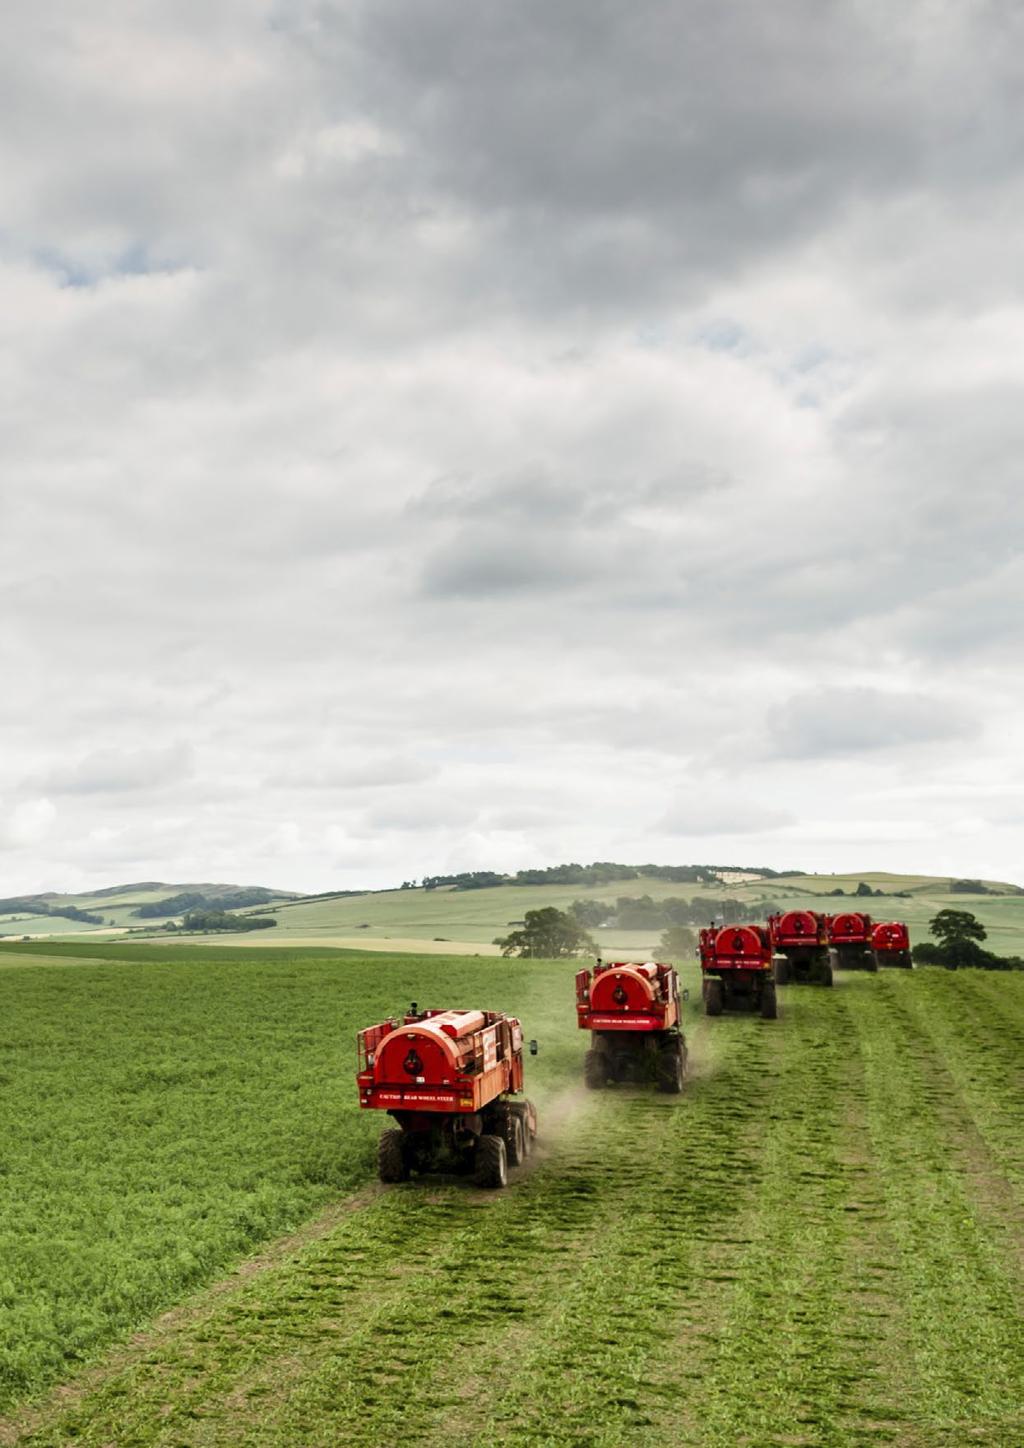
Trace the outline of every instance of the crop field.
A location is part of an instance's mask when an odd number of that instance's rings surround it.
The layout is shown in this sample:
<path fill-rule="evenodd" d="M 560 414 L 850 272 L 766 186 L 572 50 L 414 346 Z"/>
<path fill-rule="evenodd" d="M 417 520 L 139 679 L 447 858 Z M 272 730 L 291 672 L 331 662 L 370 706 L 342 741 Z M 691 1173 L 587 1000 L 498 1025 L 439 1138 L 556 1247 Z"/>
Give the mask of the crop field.
<path fill-rule="evenodd" d="M 580 1086 L 583 1039 L 573 1023 L 571 965 L 494 959 L 89 943 L 82 963 L 65 942 L 0 949 L 0 1122 L 0 1444 L 185 1448 L 234 1445 L 651 1444 L 708 1448 L 1017 1447 L 1024 1442 L 1024 976 L 928 971 L 841 975 L 834 990 L 782 989 L 779 1021 L 696 1013 L 695 970 L 686 971 L 691 1076 L 676 1099 L 629 1088 L 587 1094 Z M 515 1009 L 542 1047 L 528 1072 L 541 1117 L 541 1150 L 501 1194 L 443 1178 L 381 1189 L 371 1175 L 377 1121 L 354 1108 L 352 1034 L 410 1000 Z"/>

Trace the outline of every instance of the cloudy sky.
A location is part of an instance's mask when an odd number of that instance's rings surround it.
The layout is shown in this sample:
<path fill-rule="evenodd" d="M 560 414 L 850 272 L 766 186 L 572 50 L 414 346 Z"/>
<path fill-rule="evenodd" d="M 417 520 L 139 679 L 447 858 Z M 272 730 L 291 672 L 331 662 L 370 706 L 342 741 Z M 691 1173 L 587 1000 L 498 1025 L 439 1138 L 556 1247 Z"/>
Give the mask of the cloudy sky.
<path fill-rule="evenodd" d="M 97 886 L 128 879 L 223 879 L 310 889 L 385 884 L 430 872 L 594 858 L 967 873 L 1022 880 L 1022 587 L 1024 14 L 1014 0 L 560 0 L 138 0 L 11 2 L 5 9 L 0 140 L 0 891 Z"/>

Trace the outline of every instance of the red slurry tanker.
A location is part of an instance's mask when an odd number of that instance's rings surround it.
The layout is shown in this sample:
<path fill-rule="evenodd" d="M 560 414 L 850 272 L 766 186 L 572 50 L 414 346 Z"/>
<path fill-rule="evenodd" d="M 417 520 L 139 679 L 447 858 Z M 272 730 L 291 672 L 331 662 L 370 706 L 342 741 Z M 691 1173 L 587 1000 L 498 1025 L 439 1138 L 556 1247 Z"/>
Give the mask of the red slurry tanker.
<path fill-rule="evenodd" d="M 686 1042 L 679 1028 L 680 1000 L 677 971 L 670 965 L 656 962 L 598 962 L 592 972 L 586 968 L 576 974 L 576 994 L 578 1026 L 591 1032 L 591 1047 L 585 1055 L 584 1076 L 586 1087 L 594 1090 L 612 1082 L 649 1080 L 653 1075 L 661 1091 L 677 1094 L 682 1088 L 687 1056 Z"/>
<path fill-rule="evenodd" d="M 837 967 L 847 969 L 860 969 L 877 972 L 878 962 L 872 947 L 872 935 L 873 921 L 867 913 L 853 911 L 826 917 L 828 942 L 834 952 Z"/>
<path fill-rule="evenodd" d="M 509 1166 L 519 1165 L 529 1153 L 538 1128 L 535 1109 L 529 1101 L 511 1099 L 523 1090 L 523 1034 L 519 1020 L 498 1012 L 453 1010 L 418 1012 L 414 1003 L 402 1022 L 391 1019 L 357 1033 L 359 1106 L 386 1110 L 397 1126 L 382 1133 L 378 1155 L 380 1180 L 388 1182 L 404 1181 L 412 1171 L 470 1168 L 479 1187 L 504 1187 Z"/>
<path fill-rule="evenodd" d="M 776 982 L 780 985 L 791 983 L 809 983 L 830 986 L 834 983 L 828 942 L 827 917 L 812 911 L 795 909 L 769 916 L 768 927 L 772 946 L 775 954 L 774 969 Z"/>
<path fill-rule="evenodd" d="M 871 931 L 871 944 L 879 966 L 906 968 L 912 968 L 912 960 L 908 927 L 904 922 L 876 922 Z"/>
<path fill-rule="evenodd" d="M 720 1015 L 724 1009 L 743 1009 L 759 1011 L 764 1019 L 776 1019 L 777 1005 L 771 941 L 768 930 L 759 924 L 703 928 L 699 935 L 699 951 L 703 979 L 702 986 L 706 1012 L 710 1016 Z"/>

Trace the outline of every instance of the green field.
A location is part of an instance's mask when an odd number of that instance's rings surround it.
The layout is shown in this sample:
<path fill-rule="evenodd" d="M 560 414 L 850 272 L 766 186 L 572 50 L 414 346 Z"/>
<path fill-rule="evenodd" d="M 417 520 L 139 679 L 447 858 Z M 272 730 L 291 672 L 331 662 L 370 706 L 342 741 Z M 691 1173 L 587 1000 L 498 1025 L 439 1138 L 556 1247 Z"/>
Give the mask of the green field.
<path fill-rule="evenodd" d="M 290 941 L 355 946 L 362 940 L 380 950 L 397 941 L 407 950 L 411 942 L 436 943 L 438 937 L 488 954 L 496 937 L 508 934 L 512 922 L 529 910 L 551 905 L 564 909 L 575 899 L 590 898 L 614 903 L 618 896 L 692 899 L 694 895 L 737 899 L 751 905 L 757 914 L 766 902 L 820 909 L 865 908 L 877 919 L 903 918 L 911 927 L 912 941 L 929 939 L 927 922 L 938 910 L 950 906 L 972 910 L 990 931 L 989 947 L 998 954 L 1024 954 L 1024 894 L 1013 893 L 1015 886 L 992 886 L 1007 891 L 1004 895 L 951 895 L 948 879 L 868 873 L 849 876 L 795 876 L 724 886 L 696 886 L 646 878 L 590 888 L 575 886 L 524 886 L 462 891 L 415 889 L 288 904 L 276 909 L 277 929 L 265 933 L 259 944 L 279 946 Z M 631 931 L 599 930 L 592 932 L 604 951 L 653 952 L 660 936 L 660 929 Z M 861 880 L 877 889 L 911 892 L 908 899 L 893 894 L 857 901 L 848 898 Z M 824 893 L 838 887 L 849 893 L 843 898 L 823 899 Z"/>
<path fill-rule="evenodd" d="M 0 1380 L 7 1412 L 0 1443 L 43 1445 L 208 1445 L 547 1444 L 953 1448 L 1024 1443 L 1024 1080 L 1024 976 L 926 971 L 842 976 L 835 990 L 783 989 L 780 1020 L 686 1016 L 693 1072 L 679 1099 L 625 1089 L 589 1095 L 579 1087 L 583 1041 L 571 1015 L 571 965 L 506 960 L 108 944 L 94 939 L 82 964 L 68 944 L 0 948 L 0 1125 Z M 380 1124 L 354 1107 L 352 1033 L 411 999 L 516 1009 L 542 1045 L 529 1077 L 541 1114 L 542 1150 L 503 1194 L 441 1180 L 381 1190 L 372 1179 L 372 1141 Z"/>
<path fill-rule="evenodd" d="M 619 896 L 692 899 L 695 895 L 743 901 L 759 919 L 767 903 L 830 909 L 864 906 L 878 919 L 897 918 L 908 921 L 913 941 L 929 940 L 927 922 L 939 909 L 949 906 L 971 910 L 989 929 L 988 948 L 1001 955 L 1024 955 L 1024 894 L 1014 885 L 988 882 L 993 895 L 951 895 L 949 878 L 869 872 L 847 875 L 796 875 L 717 886 L 698 886 L 648 878 L 621 881 L 598 887 L 564 886 L 508 886 L 483 890 L 396 890 L 330 898 L 284 901 L 273 909 L 276 928 L 243 936 L 246 945 L 262 948 L 334 947 L 422 953 L 499 954 L 493 939 L 506 934 L 527 911 L 550 905 L 565 909 L 574 899 L 589 898 L 614 903 Z M 151 890 L 127 887 L 101 899 L 89 895 L 67 896 L 66 902 L 98 913 L 114 925 L 91 927 L 54 917 L 0 924 L 0 936 L 44 938 L 53 935 L 93 940 L 147 927 L 151 936 L 166 922 L 141 920 L 131 913 L 141 904 L 197 886 L 163 885 Z M 661 931 L 649 928 L 629 931 L 597 929 L 593 933 L 604 953 L 654 954 Z M 909 892 L 909 899 L 894 893 L 855 902 L 850 897 L 860 881 L 889 892 Z M 235 949 L 241 937 L 228 934 L 203 938 Z M 847 895 L 828 899 L 827 892 L 840 887 Z"/>

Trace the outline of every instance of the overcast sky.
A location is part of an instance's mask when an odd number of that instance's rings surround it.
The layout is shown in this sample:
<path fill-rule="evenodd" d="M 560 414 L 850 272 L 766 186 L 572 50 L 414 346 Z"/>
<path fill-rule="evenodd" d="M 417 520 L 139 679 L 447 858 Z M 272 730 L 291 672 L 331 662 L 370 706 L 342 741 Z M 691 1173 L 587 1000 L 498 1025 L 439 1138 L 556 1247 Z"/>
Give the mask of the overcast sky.
<path fill-rule="evenodd" d="M 0 66 L 0 369 L 0 891 L 99 886 L 128 879 L 225 880 L 309 889 L 383 885 L 437 871 L 601 859 L 964 873 L 1022 880 L 1022 585 L 1024 12 L 1015 0 L 519 0 L 259 0 L 10 1 Z"/>

